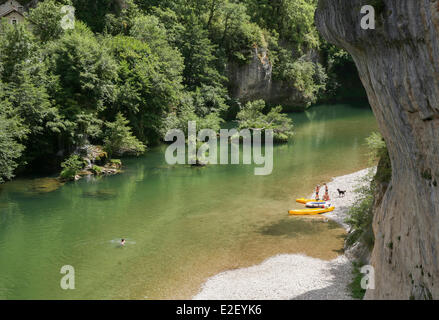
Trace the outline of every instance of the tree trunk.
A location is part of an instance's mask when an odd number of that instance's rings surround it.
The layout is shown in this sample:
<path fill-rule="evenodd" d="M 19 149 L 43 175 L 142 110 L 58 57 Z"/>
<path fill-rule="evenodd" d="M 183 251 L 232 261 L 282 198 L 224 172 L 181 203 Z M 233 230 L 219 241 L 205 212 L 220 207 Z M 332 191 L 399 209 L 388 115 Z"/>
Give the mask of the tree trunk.
<path fill-rule="evenodd" d="M 375 269 L 375 290 L 369 289 L 366 294 L 367 299 L 439 299 L 439 293 L 439 78 L 439 0 L 379 0 L 373 1 L 351 0 L 320 0 L 316 16 L 316 23 L 320 32 L 328 41 L 344 48 L 353 56 L 383 136 L 387 143 L 392 165 L 392 180 L 382 202 L 375 210 L 374 223 L 375 245 L 372 255 L 372 264 Z M 370 3 L 376 5 L 376 30 L 364 30 L 360 28 L 361 6 Z"/>

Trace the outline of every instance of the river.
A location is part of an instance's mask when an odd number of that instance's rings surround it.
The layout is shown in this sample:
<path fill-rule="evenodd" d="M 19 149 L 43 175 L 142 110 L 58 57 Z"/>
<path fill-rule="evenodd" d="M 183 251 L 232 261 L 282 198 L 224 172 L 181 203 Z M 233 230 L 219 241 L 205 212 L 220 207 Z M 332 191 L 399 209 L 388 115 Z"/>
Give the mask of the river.
<path fill-rule="evenodd" d="M 269 176 L 254 176 L 253 165 L 213 165 L 203 168 L 167 165 L 164 158 L 165 146 L 152 149 L 142 157 L 124 160 L 124 173 L 117 176 L 70 183 L 58 187 L 51 179 L 18 179 L 0 186 L 0 299 L 167 299 L 189 298 L 196 293 L 205 279 L 221 271 L 253 265 L 279 253 L 303 253 L 309 256 L 324 259 L 332 259 L 341 253 L 345 231 L 332 221 L 328 223 L 319 217 L 301 218 L 288 216 L 287 211 L 296 206 L 294 199 L 308 195 L 316 184 L 329 181 L 331 177 L 350 173 L 368 166 L 365 138 L 377 128 L 372 112 L 368 107 L 344 105 L 315 106 L 303 113 L 291 114 L 296 128 L 296 135 L 289 144 L 274 146 L 274 170 Z M 72 265 L 75 271 L 75 290 L 62 290 L 60 268 L 65 265 Z M 127 238 L 127 245 L 122 248 L 118 244 L 121 238 Z"/>

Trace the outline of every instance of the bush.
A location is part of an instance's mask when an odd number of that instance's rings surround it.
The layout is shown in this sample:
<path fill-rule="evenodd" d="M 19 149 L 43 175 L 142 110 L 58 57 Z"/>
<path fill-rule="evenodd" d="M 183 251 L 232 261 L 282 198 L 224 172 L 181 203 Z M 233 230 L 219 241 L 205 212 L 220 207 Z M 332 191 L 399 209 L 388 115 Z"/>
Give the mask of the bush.
<path fill-rule="evenodd" d="M 240 111 L 237 115 L 239 126 L 239 130 L 246 129 L 252 129 L 273 130 L 274 135 L 273 137 L 275 142 L 287 142 L 294 134 L 294 127 L 290 118 L 285 114 L 281 113 L 283 107 L 278 106 L 270 110 L 268 114 L 266 115 L 262 112 L 265 107 L 265 102 L 262 100 L 257 100 L 252 102 L 248 102 Z"/>
<path fill-rule="evenodd" d="M 4 182 L 4 179 L 11 179 L 14 175 L 14 171 L 19 164 L 19 160 L 25 148 L 20 142 L 21 138 L 25 136 L 26 132 L 19 121 L 15 118 L 8 118 L 0 113 L 0 183 Z"/>
<path fill-rule="evenodd" d="M 377 183 L 389 183 L 391 179 L 392 174 L 392 170 L 391 163 L 387 147 L 385 142 L 381 134 L 377 132 L 373 132 L 366 140 L 369 150 L 369 156 L 371 163 L 375 164 L 378 160 L 378 166 L 376 175 L 374 179 Z"/>
<path fill-rule="evenodd" d="M 361 287 L 361 279 L 362 279 L 364 275 L 360 271 L 360 265 L 354 261 L 353 266 L 353 272 L 352 270 L 353 275 L 353 279 L 351 283 L 349 284 L 349 288 L 351 292 L 351 296 L 355 299 L 363 299 L 364 296 L 366 292 L 366 290 Z"/>
<path fill-rule="evenodd" d="M 361 195 L 361 197 L 353 207 L 351 207 L 348 213 L 348 216 L 345 221 L 351 228 L 351 231 L 347 237 L 346 242 L 347 246 L 352 246 L 356 242 L 362 240 L 366 244 L 369 249 L 373 248 L 374 241 L 372 229 L 373 213 L 373 209 L 374 197 L 373 192 L 374 188 L 372 183 L 372 185 L 357 190 Z"/>
<path fill-rule="evenodd" d="M 285 63 L 282 68 L 281 78 L 286 81 L 292 84 L 297 90 L 301 92 L 307 105 L 308 106 L 317 101 L 318 96 L 321 91 L 325 90 L 326 86 L 327 76 L 323 68 L 319 63 L 315 64 L 312 62 L 303 60 L 299 60 Z"/>
<path fill-rule="evenodd" d="M 77 155 L 71 155 L 70 157 L 61 164 L 61 166 L 63 169 L 61 172 L 60 177 L 65 180 L 73 180 L 78 173 L 83 168 L 84 164 L 81 158 Z"/>
<path fill-rule="evenodd" d="M 378 184 L 382 184 L 386 185 L 390 181 L 392 173 L 391 163 L 386 144 L 381 134 L 377 132 L 373 132 L 366 140 L 366 143 L 369 149 L 369 159 L 371 163 L 375 165 L 378 159 L 379 161 L 376 173 L 373 179 L 370 175 L 366 176 L 367 181 L 373 180 L 368 186 L 358 189 L 357 192 L 361 195 L 359 201 L 348 211 L 348 217 L 345 222 L 351 226 L 352 231 L 348 236 L 346 242 L 349 247 L 358 241 L 361 241 L 367 245 L 369 249 L 373 249 L 374 239 L 372 227 L 373 217 L 373 207 L 375 200 L 375 196 Z"/>
<path fill-rule="evenodd" d="M 122 164 L 121 160 L 119 159 L 112 159 L 111 158 L 110 163 L 113 164 L 121 166 Z"/>
<path fill-rule="evenodd" d="M 96 166 L 98 165 L 93 165 L 92 170 L 93 173 L 97 175 L 101 175 L 102 173 L 102 167 Z"/>
<path fill-rule="evenodd" d="M 104 149 L 110 157 L 113 155 L 133 154 L 137 155 L 141 154 L 146 151 L 146 146 L 133 135 L 131 129 L 128 125 L 129 121 L 124 118 L 121 113 L 118 113 L 115 122 L 106 122 L 107 129 L 106 136 L 104 140 Z"/>
<path fill-rule="evenodd" d="M 196 121 L 197 131 L 204 129 L 211 129 L 217 132 L 221 129 L 221 125 L 224 121 L 220 116 L 218 111 L 212 111 L 206 115 L 202 116 L 198 115 L 195 110 L 195 106 L 193 104 L 190 98 L 186 102 L 182 102 L 178 111 L 173 113 L 168 114 L 167 118 L 164 120 L 164 124 L 161 131 L 162 138 L 164 138 L 166 134 L 169 130 L 176 129 L 181 130 L 185 132 L 186 136 L 188 135 L 188 121 Z"/>

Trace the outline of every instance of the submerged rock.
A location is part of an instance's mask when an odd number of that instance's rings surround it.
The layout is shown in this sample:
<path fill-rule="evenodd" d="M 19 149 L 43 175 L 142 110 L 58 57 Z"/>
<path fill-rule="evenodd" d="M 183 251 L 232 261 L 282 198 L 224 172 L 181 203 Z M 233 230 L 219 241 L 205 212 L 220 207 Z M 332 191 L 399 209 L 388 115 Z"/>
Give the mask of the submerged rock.
<path fill-rule="evenodd" d="M 52 178 L 48 177 L 48 178 L 24 179 L 19 179 L 8 182 L 8 189 L 9 191 L 22 193 L 26 195 L 37 195 L 45 193 L 49 193 L 57 190 L 66 183 L 57 178 Z"/>
<path fill-rule="evenodd" d="M 113 190 L 97 190 L 99 191 L 95 191 L 83 192 L 82 195 L 83 197 L 90 198 L 94 198 L 102 200 L 108 200 L 116 198 L 118 195 L 117 191 Z"/>
<path fill-rule="evenodd" d="M 79 155 L 81 159 L 84 163 L 82 170 L 75 175 L 69 178 L 72 181 L 77 181 L 84 177 L 96 176 L 109 175 L 113 175 L 121 173 L 122 164 L 121 160 L 117 159 L 109 159 L 107 154 L 101 146 L 93 145 L 85 145 L 76 149 L 74 154 Z"/>

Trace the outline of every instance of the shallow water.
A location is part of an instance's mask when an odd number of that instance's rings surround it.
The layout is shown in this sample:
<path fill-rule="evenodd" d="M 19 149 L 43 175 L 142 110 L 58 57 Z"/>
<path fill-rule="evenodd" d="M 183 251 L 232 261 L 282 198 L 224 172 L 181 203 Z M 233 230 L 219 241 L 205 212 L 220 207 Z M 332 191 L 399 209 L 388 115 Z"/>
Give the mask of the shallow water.
<path fill-rule="evenodd" d="M 227 165 L 192 168 L 185 166 L 168 166 L 164 159 L 164 147 L 153 149 L 140 159 L 125 159 L 123 175 L 93 180 L 76 182 L 54 187 L 54 183 L 47 179 L 41 181 L 18 179 L 0 187 L 0 299 L 142 299 L 189 298 L 196 293 L 206 278 L 224 270 L 252 265 L 278 253 L 304 253 L 310 256 L 323 259 L 333 259 L 341 252 L 345 231 L 333 222 L 326 223 L 319 217 L 303 218 L 289 217 L 286 210 L 297 207 L 293 199 L 309 194 L 315 184 L 329 181 L 331 177 L 353 172 L 368 166 L 364 139 L 377 127 L 371 109 L 344 105 L 314 107 L 305 113 L 291 115 L 296 125 L 296 135 L 291 143 L 274 147 L 274 172 L 268 176 L 254 176 L 253 166 Z M 60 285 L 62 265 L 72 265 L 75 269 L 75 290 L 61 290 Z M 122 248 L 119 243 L 120 238 L 127 238 L 127 244 Z"/>

